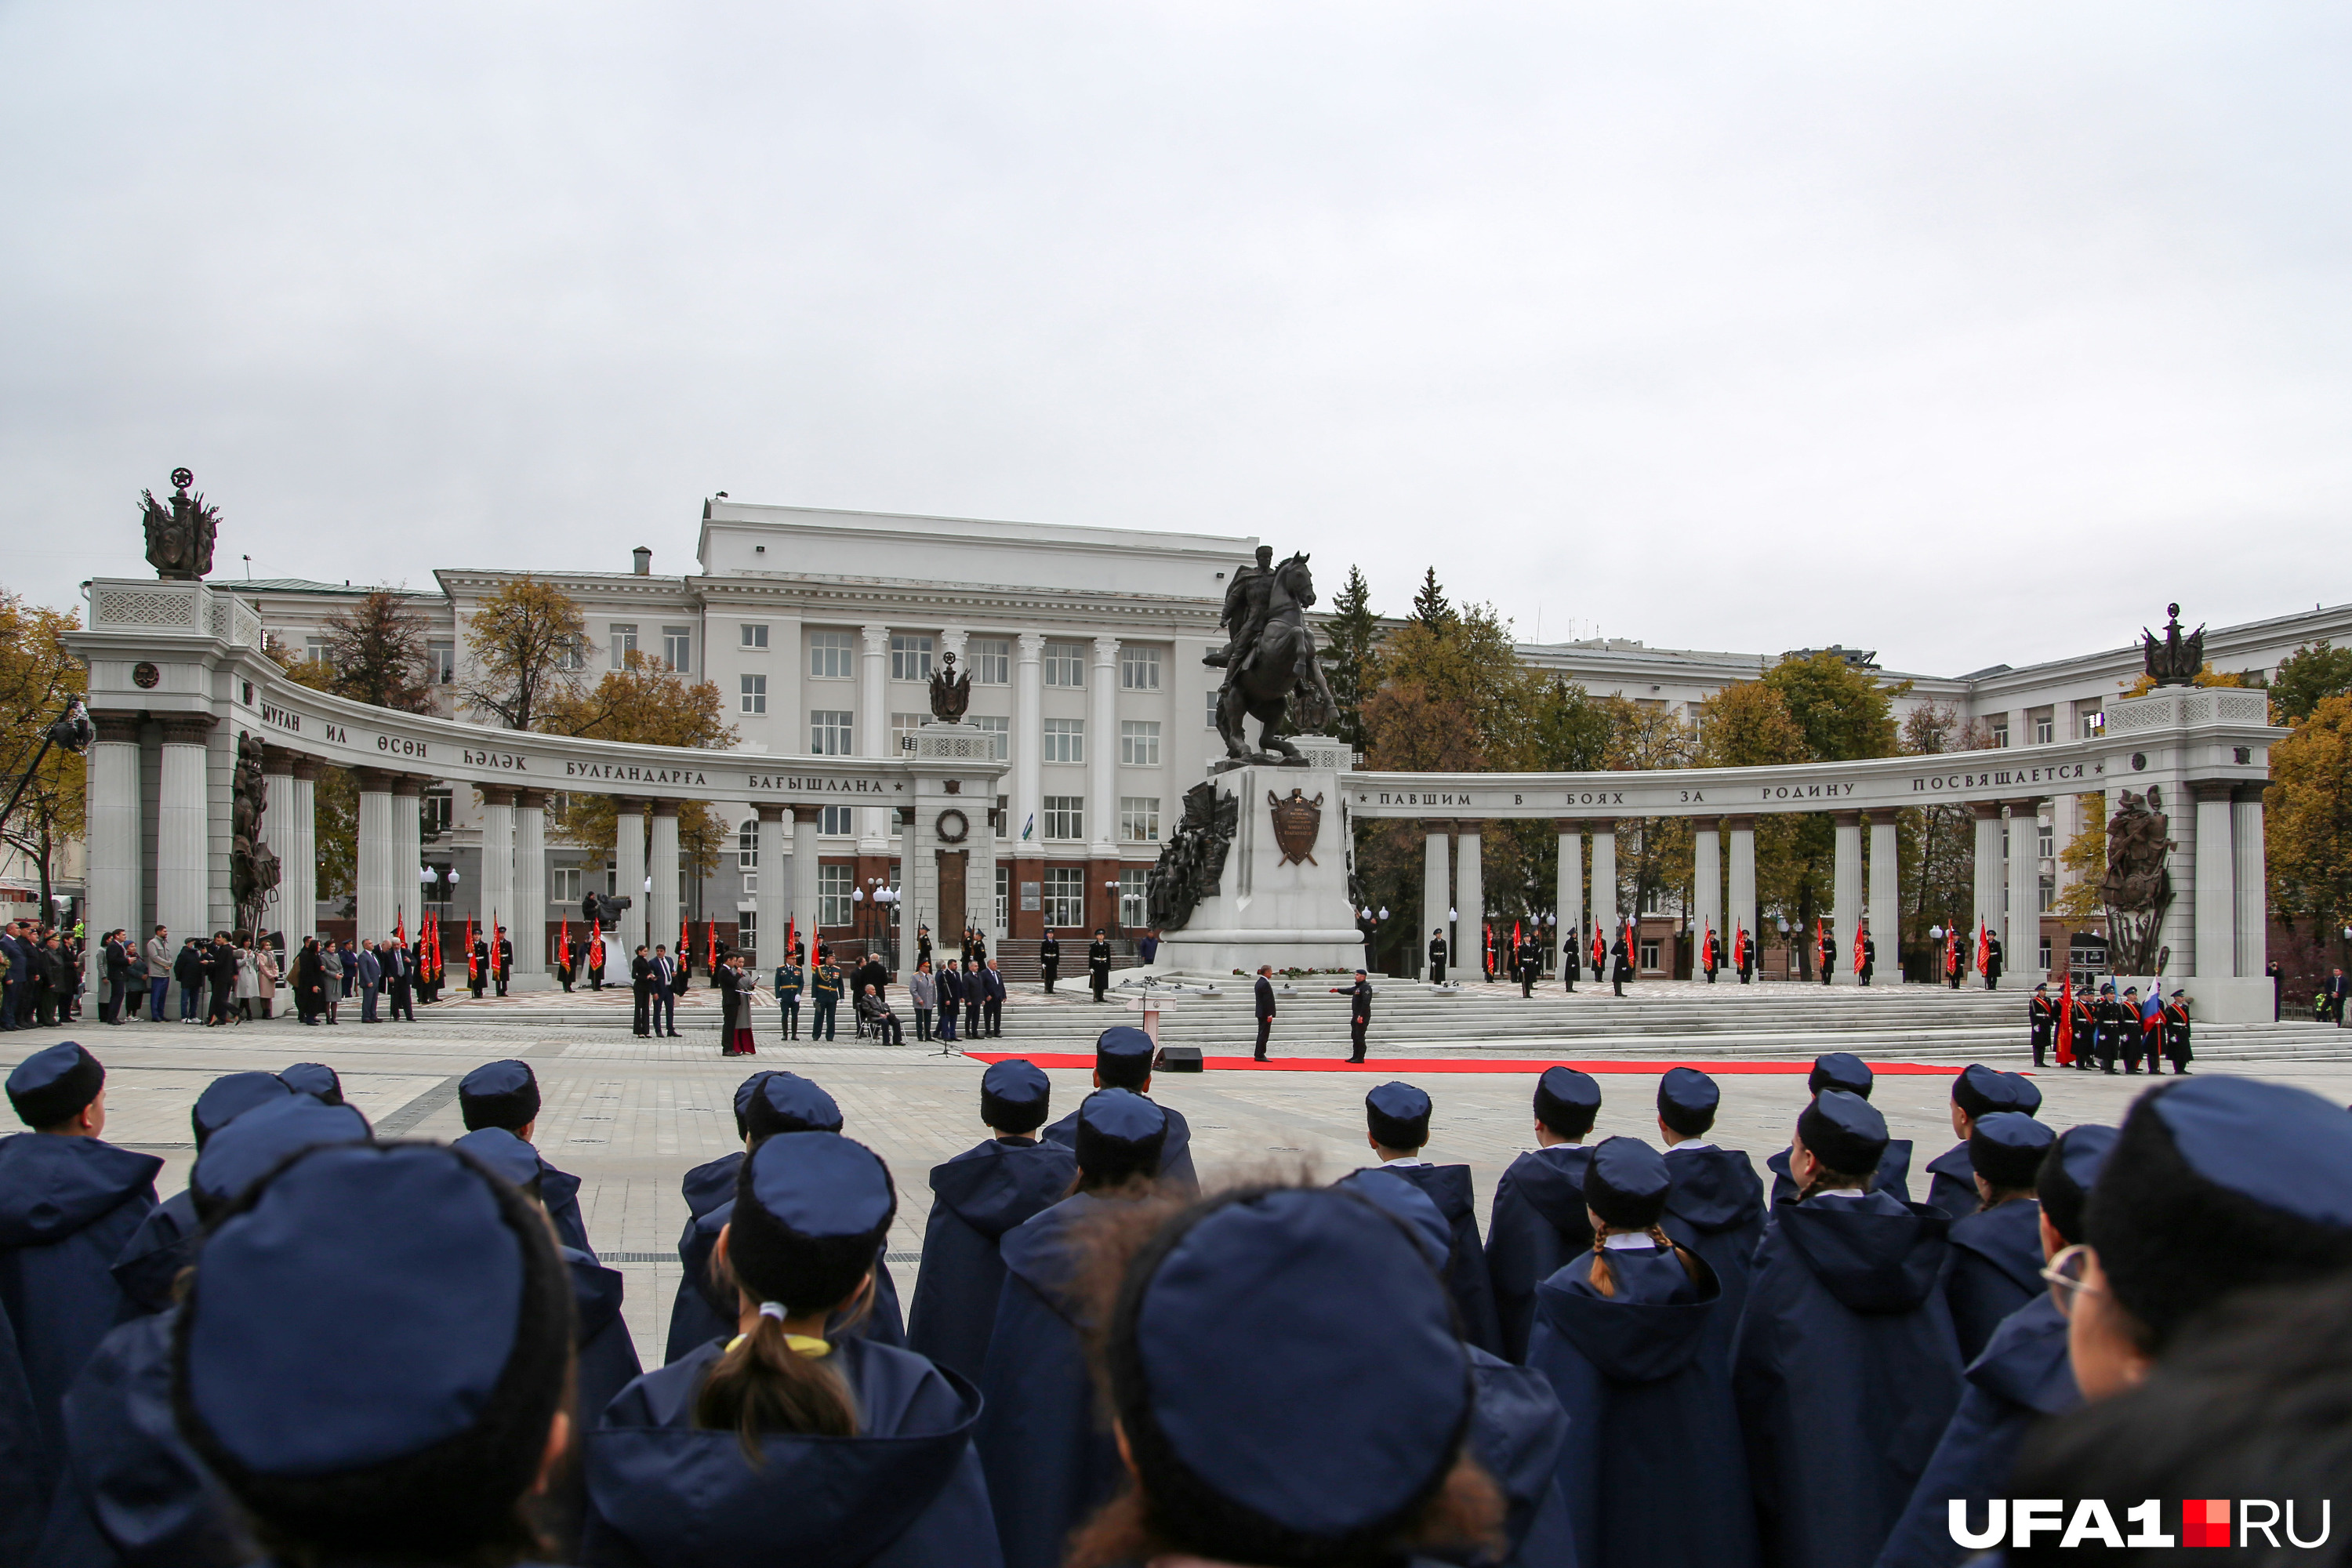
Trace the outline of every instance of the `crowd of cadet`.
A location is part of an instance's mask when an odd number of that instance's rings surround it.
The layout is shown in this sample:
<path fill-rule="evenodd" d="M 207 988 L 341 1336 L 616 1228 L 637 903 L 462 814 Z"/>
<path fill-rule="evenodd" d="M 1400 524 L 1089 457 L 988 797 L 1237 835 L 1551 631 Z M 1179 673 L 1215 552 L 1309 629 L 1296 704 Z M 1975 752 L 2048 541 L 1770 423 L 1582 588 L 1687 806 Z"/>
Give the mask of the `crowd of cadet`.
<path fill-rule="evenodd" d="M 1976 1530 L 1992 1499 L 2114 1500 L 2008 1554 L 2029 1563 L 2085 1532 L 2126 1556 L 2119 1513 L 2141 1499 L 2335 1494 L 2352 1375 L 2352 1116 L 2300 1089 L 2209 1077 L 2150 1089 L 2116 1127 L 2048 1128 L 2030 1079 L 1974 1065 L 1953 1080 L 1951 1147 L 1919 1168 L 1870 1102 L 1871 1069 L 1843 1053 L 1819 1058 L 1767 1192 L 1748 1155 L 1713 1142 L 1717 1085 L 1686 1067 L 1661 1078 L 1657 1138 L 1591 1138 L 1602 1099 L 1592 1077 L 1554 1067 L 1534 1091 L 1531 1149 L 1499 1178 L 1483 1237 L 1468 1168 L 1425 1160 L 1435 1108 L 1419 1088 L 1391 1081 L 1365 1097 L 1370 1165 L 1327 1187 L 1269 1181 L 1202 1196 L 1183 1115 L 1152 1100 L 1149 1037 L 1116 1027 L 1099 1038 L 1092 1093 L 1055 1121 L 1045 1073 L 1018 1058 L 991 1065 L 980 1085 L 984 1140 L 934 1169 L 920 1271 L 904 1311 L 884 1250 L 899 1203 L 893 1176 L 818 1084 L 783 1070 L 753 1074 L 733 1097 L 743 1148 L 687 1173 L 681 1281 L 662 1366 L 645 1372 L 581 1218 L 577 1182 L 533 1148 L 541 1090 L 528 1064 L 494 1061 L 461 1080 L 457 1141 L 376 1141 L 327 1066 L 227 1074 L 197 1097 L 188 1189 L 157 1204 L 157 1158 L 107 1143 L 104 1068 L 70 1041 L 27 1058 L 5 1081 L 25 1132 L 0 1144 L 0 1562 L 58 1565 L 587 1563 L 640 1568 L 1146 1564 L 1897 1568 L 1962 1562 L 1949 1504 Z"/>

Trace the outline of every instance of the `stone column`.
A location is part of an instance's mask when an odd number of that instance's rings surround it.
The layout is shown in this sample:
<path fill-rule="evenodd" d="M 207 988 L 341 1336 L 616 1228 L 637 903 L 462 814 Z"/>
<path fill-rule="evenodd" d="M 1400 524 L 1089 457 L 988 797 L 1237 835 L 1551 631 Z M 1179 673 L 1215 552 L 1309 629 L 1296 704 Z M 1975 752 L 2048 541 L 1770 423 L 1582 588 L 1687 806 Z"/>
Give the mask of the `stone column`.
<path fill-rule="evenodd" d="M 314 758 L 298 754 L 292 758 L 286 831 L 281 853 L 280 917 L 286 935 L 289 958 L 298 952 L 303 940 L 317 933 L 317 877 L 316 783 L 322 765 Z"/>
<path fill-rule="evenodd" d="M 2263 977 L 2267 961 L 2267 902 L 2265 828 L 2262 798 L 2269 780 L 2238 784 L 2232 795 L 2232 857 L 2235 896 L 2234 970 L 2239 978 Z"/>
<path fill-rule="evenodd" d="M 786 808 L 780 804 L 757 805 L 756 845 L 758 882 L 754 900 L 756 907 L 756 950 L 754 962 L 761 973 L 772 977 L 774 969 L 782 963 L 785 951 L 785 926 L 790 901 L 786 893 L 783 819 Z"/>
<path fill-rule="evenodd" d="M 915 945 L 915 919 L 913 900 L 908 896 L 915 883 L 917 831 L 915 807 L 897 808 L 898 834 L 900 876 L 898 889 L 900 895 L 893 910 L 896 947 L 894 974 L 902 979 L 912 972 Z M 991 923 L 987 917 L 973 922 L 983 927 Z"/>
<path fill-rule="evenodd" d="M 1859 984 L 1853 959 L 1855 936 L 1864 912 L 1861 815 L 1857 810 L 1832 813 L 1834 828 L 1832 929 L 1837 950 L 1830 968 L 1834 984 L 1847 985 Z"/>
<path fill-rule="evenodd" d="M 812 805 L 794 805 L 790 807 L 793 815 L 793 890 L 790 917 L 807 954 L 813 961 L 816 950 L 818 925 L 819 855 L 817 833 L 823 806 Z"/>
<path fill-rule="evenodd" d="M 279 859 L 279 879 L 274 900 L 262 918 L 266 929 L 278 931 L 287 939 L 286 956 L 289 963 L 299 946 L 299 937 L 293 934 L 288 902 L 293 868 L 289 838 L 295 753 L 282 747 L 264 744 L 265 807 L 260 828 L 262 841 Z M 182 932 L 171 932 L 173 950 L 176 954 Z"/>
<path fill-rule="evenodd" d="M 1483 962 L 1478 955 L 1484 937 L 1484 900 L 1481 853 L 1481 820 L 1459 821 L 1457 877 L 1454 906 L 1457 917 L 1449 963 L 1463 964 L 1471 970 L 1481 970 Z"/>
<path fill-rule="evenodd" d="M 168 714 L 162 717 L 163 741 L 159 774 L 156 900 L 156 921 L 166 925 L 174 938 L 190 931 L 209 934 L 207 741 L 215 721 L 208 714 Z"/>
<path fill-rule="evenodd" d="M 2000 931 L 2001 879 L 2000 871 L 2001 837 L 1999 803 L 1989 801 L 1969 802 L 1975 827 L 1972 893 L 1977 918 L 1990 930 Z M 1963 941 L 1970 965 L 1974 963 L 1976 931 L 1973 924 L 1963 931 Z"/>
<path fill-rule="evenodd" d="M 2028 990 L 2046 977 L 2040 964 L 2040 933 L 2038 826 L 2039 799 L 2014 799 L 2008 803 L 2007 914 L 2002 936 L 2005 962 L 2000 988 Z"/>
<path fill-rule="evenodd" d="M 2195 780 L 2187 785 L 2195 805 L 2194 858 L 2190 867 L 2194 915 L 2194 948 L 2186 963 L 2176 954 L 2170 973 L 2200 978 L 2230 978 L 2234 969 L 2237 891 L 2231 861 L 2233 786 L 2230 781 Z M 2176 856 L 2173 862 L 2177 878 L 2183 857 Z"/>
<path fill-rule="evenodd" d="M 1695 941 L 1703 943 L 1707 930 L 1717 934 L 1719 952 L 1728 953 L 1720 900 L 1722 894 L 1720 818 L 1703 817 L 1694 819 Z M 1694 952 L 1695 964 L 1699 954 Z"/>
<path fill-rule="evenodd" d="M 1088 697 L 1090 742 L 1087 771 L 1090 855 L 1097 859 L 1115 859 L 1118 853 L 1116 838 L 1118 781 L 1118 752 L 1117 690 L 1118 638 L 1106 636 L 1093 640 Z"/>
<path fill-rule="evenodd" d="M 394 923 L 386 928 L 387 933 L 404 924 L 412 941 L 417 929 L 422 886 L 417 874 L 422 855 L 421 799 L 427 780 L 417 775 L 395 774 L 392 783 L 392 880 Z"/>
<path fill-rule="evenodd" d="M 1578 934 L 1578 958 L 1580 963 L 1590 945 L 1590 931 L 1585 929 L 1583 858 L 1583 822 L 1580 819 L 1559 819 L 1555 823 L 1558 835 L 1558 863 L 1556 874 L 1556 910 L 1559 923 L 1553 931 L 1553 962 L 1560 961 L 1559 946 L 1572 928 Z"/>
<path fill-rule="evenodd" d="M 678 838 L 678 805 L 675 800 L 656 799 L 652 804 L 651 842 L 647 856 L 647 872 L 653 885 L 646 898 L 649 944 L 667 944 L 674 952 L 680 947 L 681 887 Z"/>
<path fill-rule="evenodd" d="M 1034 857 L 1041 853 L 1042 770 L 1042 651 L 1045 641 L 1042 633 L 1023 633 L 1017 637 L 1013 688 L 1013 710 L 1010 739 L 1013 788 L 1007 836 L 1011 851 L 1015 857 Z"/>
<path fill-rule="evenodd" d="M 1732 933 L 1743 929 L 1748 931 L 1751 945 L 1759 942 L 1755 863 L 1755 822 L 1753 816 L 1727 816 L 1722 820 L 1729 837 L 1729 854 L 1727 922 Z"/>
<path fill-rule="evenodd" d="M 619 938 L 618 972 L 625 979 L 637 946 L 647 944 L 648 896 L 644 887 L 646 877 L 645 801 L 616 797 L 615 891 L 634 900 L 616 923 L 614 933 Z"/>
<path fill-rule="evenodd" d="M 484 806 L 480 834 L 479 896 L 481 929 L 488 940 L 495 942 L 495 927 L 506 927 L 509 942 L 515 941 L 514 856 L 515 790 L 508 785 L 478 784 Z"/>
<path fill-rule="evenodd" d="M 514 948 L 513 973 L 518 977 L 544 977 L 549 972 L 549 939 L 545 930 L 548 901 L 545 853 L 545 812 L 548 792 L 526 789 L 517 791 L 514 821 L 514 900 L 517 915 L 508 923 Z M 408 819 L 413 825 L 417 819 L 413 812 Z"/>
<path fill-rule="evenodd" d="M 1421 933 L 1418 937 L 1417 959 L 1424 983 L 1430 979 L 1428 968 L 1428 942 L 1434 932 L 1445 931 L 1451 954 L 1452 935 L 1446 913 L 1452 903 L 1450 893 L 1450 836 L 1442 824 L 1425 831 L 1423 893 Z M 1449 955 L 1449 969 L 1454 965 Z"/>
<path fill-rule="evenodd" d="M 93 1018 L 104 992 L 102 934 L 120 927 L 143 942 L 152 931 L 143 932 L 141 905 L 142 809 L 140 720 L 136 712 L 97 711 L 90 714 L 97 736 L 86 758 L 88 932 L 84 961 L 89 970 L 89 1016 Z M 168 937 L 175 955 L 183 937 L 198 933 L 195 928 L 171 927 Z"/>
<path fill-rule="evenodd" d="M 393 915 L 394 888 L 393 773 L 383 770 L 363 767 L 354 770 L 359 790 L 356 859 L 356 936 L 371 939 L 388 934 Z"/>
<path fill-rule="evenodd" d="M 888 627 L 881 626 L 866 626 L 861 628 L 859 704 L 856 732 L 860 756 L 885 760 L 893 754 L 894 742 L 891 730 L 887 680 Z M 858 855 L 887 855 L 888 807 L 857 807 Z"/>
<path fill-rule="evenodd" d="M 1591 924 L 1613 947 L 1620 914 L 1615 847 L 1615 822 L 1611 819 L 1601 819 L 1593 824 L 1591 874 Z M 1589 950 L 1591 931 L 1586 932 L 1585 946 Z"/>
<path fill-rule="evenodd" d="M 1879 809 L 1864 813 L 1869 826 L 1867 919 L 1877 954 L 1874 984 L 1901 983 L 1897 813 L 1893 809 Z"/>

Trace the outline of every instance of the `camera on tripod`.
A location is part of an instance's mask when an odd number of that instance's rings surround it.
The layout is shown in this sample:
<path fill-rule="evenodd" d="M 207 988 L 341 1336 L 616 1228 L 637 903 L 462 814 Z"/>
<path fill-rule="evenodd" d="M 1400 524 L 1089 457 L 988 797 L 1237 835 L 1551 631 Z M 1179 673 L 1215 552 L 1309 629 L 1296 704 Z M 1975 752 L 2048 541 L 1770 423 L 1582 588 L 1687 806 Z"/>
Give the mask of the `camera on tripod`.
<path fill-rule="evenodd" d="M 633 906 L 633 900 L 630 896 L 611 894 L 590 890 L 583 898 L 583 920 L 615 924 L 620 914 Z"/>

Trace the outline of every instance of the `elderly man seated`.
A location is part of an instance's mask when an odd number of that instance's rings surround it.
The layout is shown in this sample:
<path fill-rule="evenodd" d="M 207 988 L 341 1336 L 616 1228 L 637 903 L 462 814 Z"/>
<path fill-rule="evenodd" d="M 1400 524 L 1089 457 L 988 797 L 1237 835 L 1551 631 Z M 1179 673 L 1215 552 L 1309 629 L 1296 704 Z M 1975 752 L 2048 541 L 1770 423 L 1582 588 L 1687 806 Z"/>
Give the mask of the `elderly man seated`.
<path fill-rule="evenodd" d="M 874 985 L 869 983 L 856 998 L 856 1011 L 865 1026 L 872 1030 L 882 1045 L 903 1046 L 903 1031 L 901 1023 Z"/>

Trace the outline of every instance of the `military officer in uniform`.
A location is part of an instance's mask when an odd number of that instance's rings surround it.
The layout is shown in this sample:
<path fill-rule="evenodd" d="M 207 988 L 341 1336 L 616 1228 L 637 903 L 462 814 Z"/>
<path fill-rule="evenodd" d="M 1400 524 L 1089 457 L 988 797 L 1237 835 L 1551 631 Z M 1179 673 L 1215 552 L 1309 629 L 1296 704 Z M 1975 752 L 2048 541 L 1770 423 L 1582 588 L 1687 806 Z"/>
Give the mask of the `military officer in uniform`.
<path fill-rule="evenodd" d="M 1561 948 L 1561 972 L 1566 994 L 1573 994 L 1577 976 L 1581 962 L 1578 933 L 1572 926 L 1564 934 Z"/>
<path fill-rule="evenodd" d="M 1865 921 L 1861 930 L 1862 952 L 1859 979 L 1862 985 L 1870 986 L 1874 972 L 1875 950 L 1874 939 Z"/>
<path fill-rule="evenodd" d="M 1366 1060 L 1366 1037 L 1373 993 L 1365 970 L 1358 969 L 1355 973 L 1353 988 L 1349 992 L 1350 1002 L 1351 1063 L 1361 1064 Z"/>
<path fill-rule="evenodd" d="M 2040 983 L 2035 986 L 2029 1004 L 2029 1017 L 2033 1064 L 2038 1069 L 2045 1065 L 2045 1056 L 2054 1038 L 2056 1007 L 2049 995 L 2046 983 Z"/>
<path fill-rule="evenodd" d="M 508 994 L 508 983 L 513 957 L 512 945 L 507 935 L 505 927 L 499 926 L 496 931 L 494 978 L 497 996 L 505 997 Z"/>
<path fill-rule="evenodd" d="M 1428 957 L 1430 968 L 1430 984 L 1444 984 L 1446 965 L 1450 950 L 1442 927 L 1434 928 L 1428 948 Z"/>
<path fill-rule="evenodd" d="M 1094 1000 L 1098 1004 L 1104 1002 L 1108 982 L 1111 954 L 1104 928 L 1097 928 L 1088 950 L 1089 980 Z"/>
<path fill-rule="evenodd" d="M 1516 962 L 1522 987 L 1523 997 L 1531 997 L 1534 986 L 1540 974 L 1543 952 L 1531 935 L 1521 940 L 1517 948 Z"/>
<path fill-rule="evenodd" d="M 1053 994 L 1057 978 L 1061 947 L 1049 928 L 1042 941 L 1038 951 L 1045 994 Z"/>
<path fill-rule="evenodd" d="M 2000 938 L 1997 935 L 1989 935 L 1987 942 L 1987 955 L 1983 969 L 1985 985 L 1988 990 L 1997 989 L 1999 978 L 2004 964 L 2004 954 Z"/>
<path fill-rule="evenodd" d="M 779 1003 L 782 1038 L 788 1040 L 797 1039 L 800 1005 L 803 985 L 803 971 L 797 954 L 788 953 L 783 963 L 776 968 L 773 977 L 773 990 Z"/>
<path fill-rule="evenodd" d="M 490 963 L 490 948 L 487 935 L 476 934 L 472 946 L 467 986 L 475 998 L 481 999 L 489 976 Z"/>
<path fill-rule="evenodd" d="M 1820 976 L 1822 984 L 1827 986 L 1834 982 L 1832 973 L 1836 961 L 1836 955 L 1834 937 L 1824 928 L 1820 938 L 1818 947 Z"/>
<path fill-rule="evenodd" d="M 1613 994 L 1622 997 L 1623 983 L 1634 974 L 1633 956 L 1630 949 L 1627 937 L 1621 932 L 1611 951 L 1613 961 L 1611 970 Z"/>

